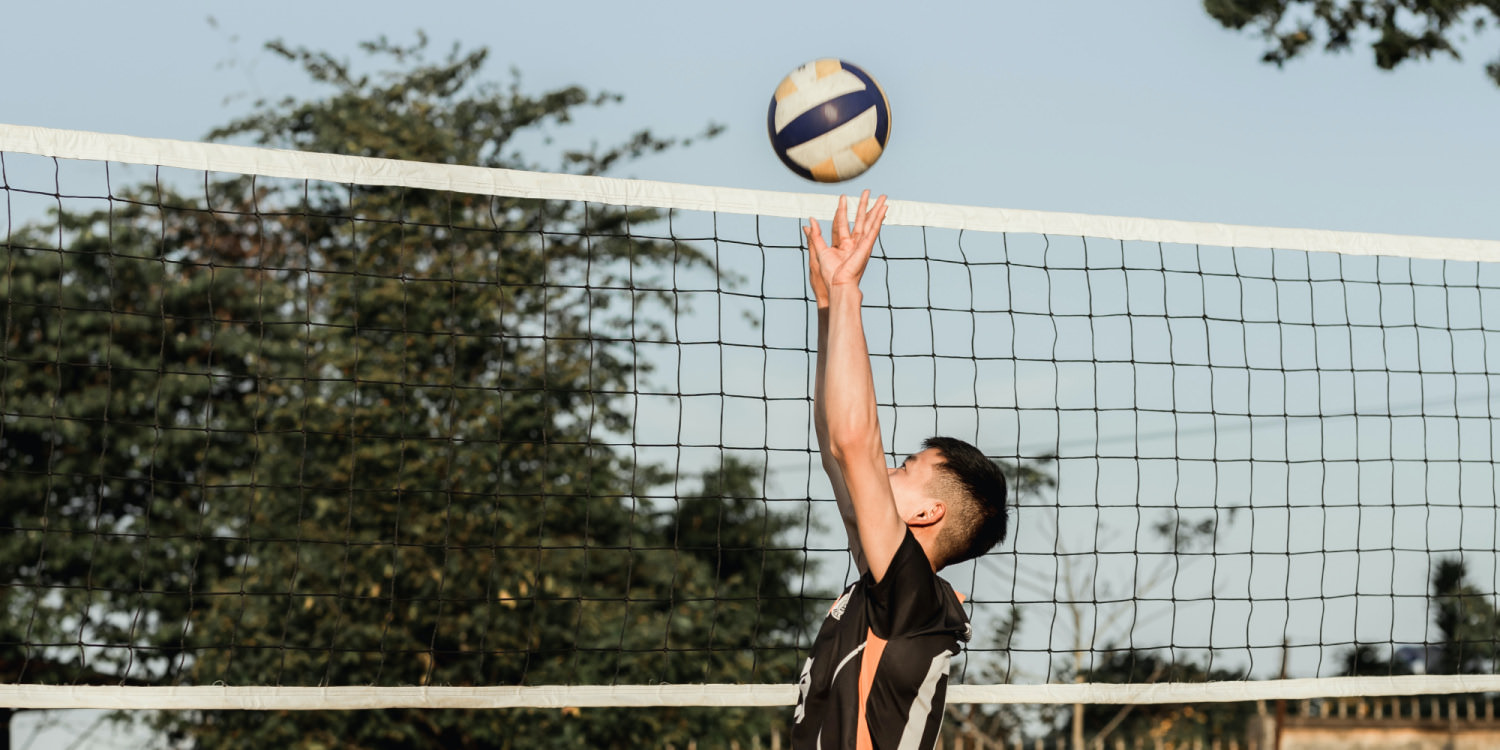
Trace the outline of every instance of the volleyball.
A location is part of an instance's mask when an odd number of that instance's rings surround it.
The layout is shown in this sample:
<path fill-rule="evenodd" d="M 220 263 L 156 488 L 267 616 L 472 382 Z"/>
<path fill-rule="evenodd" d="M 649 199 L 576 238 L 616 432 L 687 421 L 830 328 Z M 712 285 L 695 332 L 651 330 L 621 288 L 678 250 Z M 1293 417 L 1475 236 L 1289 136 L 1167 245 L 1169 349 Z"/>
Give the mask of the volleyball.
<path fill-rule="evenodd" d="M 784 78 L 776 89 L 769 108 L 768 129 L 773 148 L 783 163 L 795 173 L 807 179 L 825 183 L 846 181 L 863 173 L 882 155 L 888 139 L 891 119 L 887 97 L 874 78 L 856 65 L 836 59 L 819 59 L 803 65 Z"/>

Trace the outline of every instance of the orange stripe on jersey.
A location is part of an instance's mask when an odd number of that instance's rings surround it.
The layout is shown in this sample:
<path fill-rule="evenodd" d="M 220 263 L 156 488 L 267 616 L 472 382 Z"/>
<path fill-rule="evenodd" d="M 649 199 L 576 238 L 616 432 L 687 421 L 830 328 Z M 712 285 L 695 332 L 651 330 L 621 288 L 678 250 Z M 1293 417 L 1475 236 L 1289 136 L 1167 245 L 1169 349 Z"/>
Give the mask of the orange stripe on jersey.
<path fill-rule="evenodd" d="M 873 631 L 867 631 L 866 646 L 861 658 L 858 692 L 858 707 L 856 737 L 856 750 L 873 750 L 873 743 L 867 722 L 866 708 L 878 666 L 887 641 L 874 635 Z"/>

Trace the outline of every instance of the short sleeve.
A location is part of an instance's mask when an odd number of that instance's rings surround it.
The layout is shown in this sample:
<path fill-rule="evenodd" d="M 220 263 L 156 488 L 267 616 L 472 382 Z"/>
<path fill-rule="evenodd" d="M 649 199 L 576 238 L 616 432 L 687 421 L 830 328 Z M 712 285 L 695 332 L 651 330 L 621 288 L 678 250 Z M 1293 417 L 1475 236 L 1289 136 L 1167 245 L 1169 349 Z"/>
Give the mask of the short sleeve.
<path fill-rule="evenodd" d="M 947 599 L 955 596 L 933 570 L 925 552 L 908 528 L 903 540 L 881 580 L 876 583 L 868 572 L 865 577 L 867 596 L 866 605 L 870 629 L 876 637 L 886 639 L 952 630 L 946 624 Z"/>

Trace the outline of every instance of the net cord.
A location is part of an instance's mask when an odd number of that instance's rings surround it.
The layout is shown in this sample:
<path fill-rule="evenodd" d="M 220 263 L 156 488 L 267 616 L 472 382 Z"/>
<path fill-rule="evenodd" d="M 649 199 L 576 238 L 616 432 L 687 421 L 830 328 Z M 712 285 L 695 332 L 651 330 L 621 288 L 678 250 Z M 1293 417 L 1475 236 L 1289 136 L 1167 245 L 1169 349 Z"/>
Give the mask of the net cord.
<path fill-rule="evenodd" d="M 791 706 L 797 701 L 796 685 L 745 685 L 723 684 L 632 686 L 428 687 L 245 687 L 212 686 L 169 687 L 31 685 L 0 685 L 0 706 L 16 709 L 280 710 L 320 710 L 406 708 L 464 709 L 591 707 L 704 706 Z M 1233 682 L 1124 684 L 1081 683 L 1034 685 L 952 685 L 947 692 L 949 704 L 1141 704 L 1239 702 L 1256 700 L 1452 694 L 1500 691 L 1500 675 L 1413 675 L 1409 676 L 1312 678 Z"/>
<path fill-rule="evenodd" d="M 362 185 L 398 186 L 475 194 L 797 218 L 832 215 L 838 195 L 780 192 L 603 177 L 572 175 L 382 159 L 0 124 L 0 150 L 58 158 L 150 164 L 166 167 Z M 1486 262 L 1500 257 L 1500 241 L 1267 227 L 940 204 L 893 200 L 888 202 L 887 224 L 959 230 L 1045 234 L 1225 247 L 1241 247 Z"/>

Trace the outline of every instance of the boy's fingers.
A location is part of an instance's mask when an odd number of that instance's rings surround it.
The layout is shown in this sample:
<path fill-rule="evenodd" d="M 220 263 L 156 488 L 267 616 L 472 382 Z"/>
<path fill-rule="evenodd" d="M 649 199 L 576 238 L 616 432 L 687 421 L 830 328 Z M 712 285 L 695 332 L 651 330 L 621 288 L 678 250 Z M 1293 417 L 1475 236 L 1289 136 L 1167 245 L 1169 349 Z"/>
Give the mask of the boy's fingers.
<path fill-rule="evenodd" d="M 884 201 L 884 196 L 881 196 L 870 209 L 859 218 L 857 229 L 862 243 L 872 245 L 879 232 L 885 213 L 886 207 Z"/>

